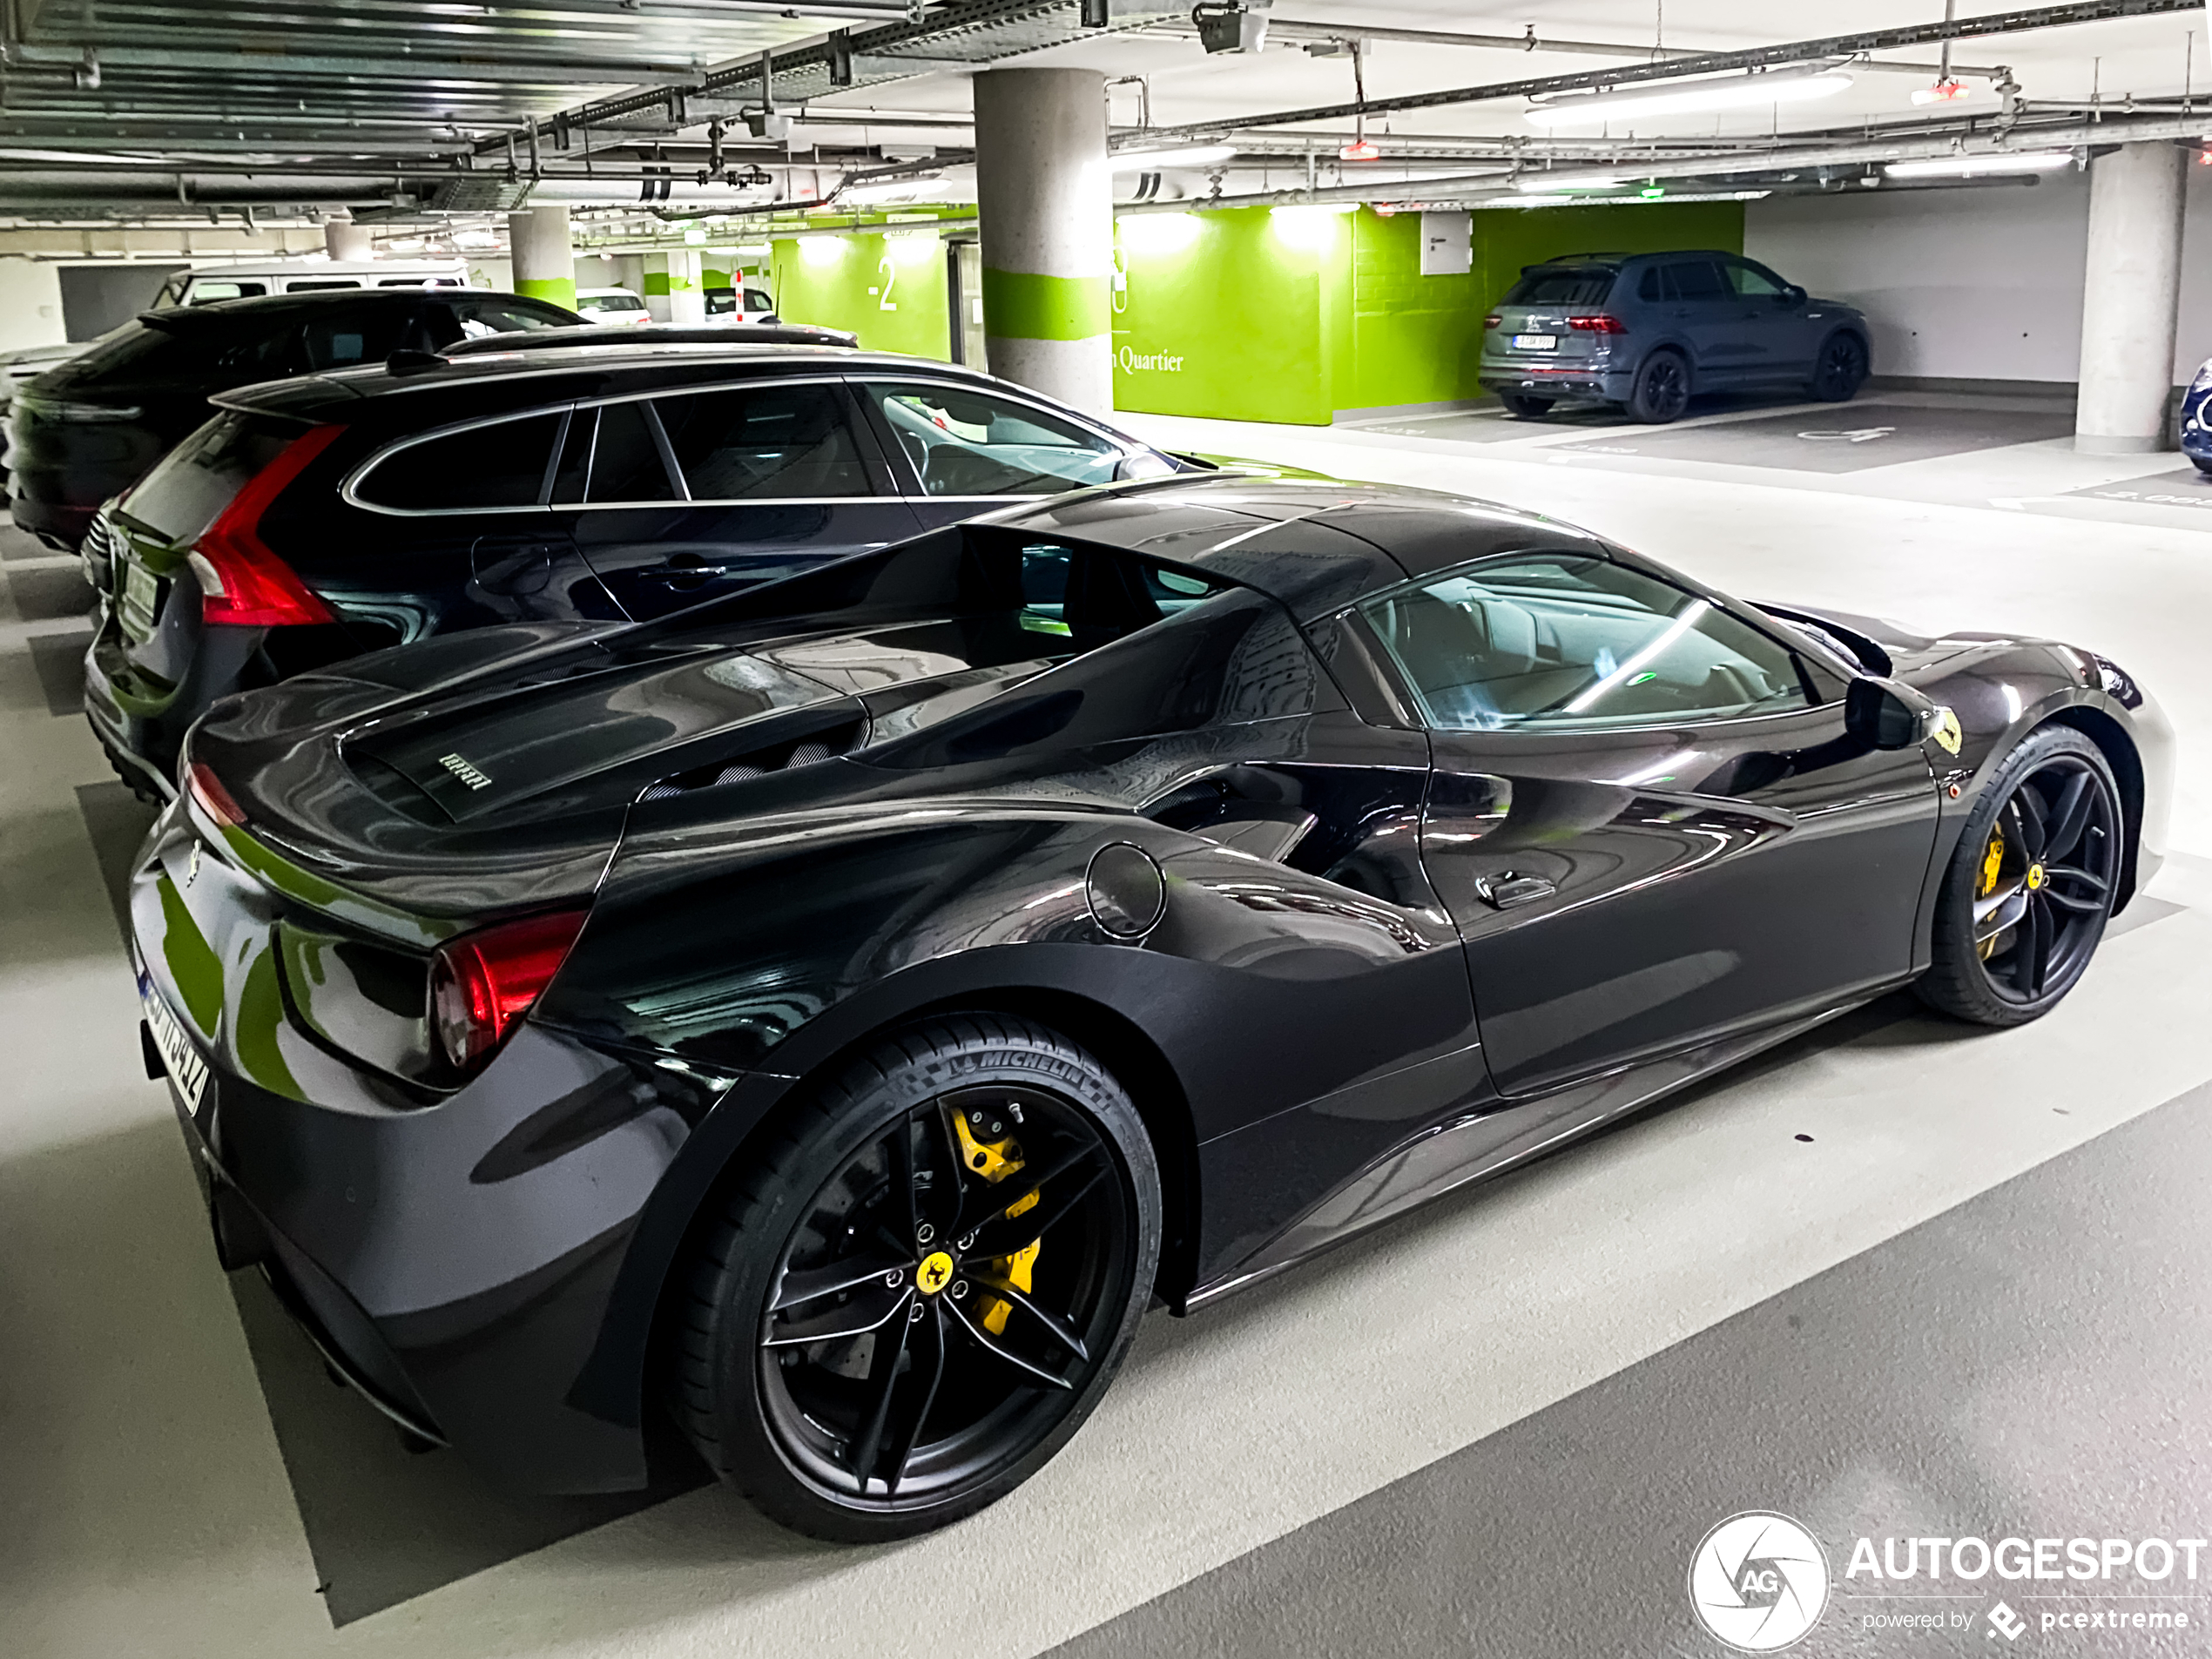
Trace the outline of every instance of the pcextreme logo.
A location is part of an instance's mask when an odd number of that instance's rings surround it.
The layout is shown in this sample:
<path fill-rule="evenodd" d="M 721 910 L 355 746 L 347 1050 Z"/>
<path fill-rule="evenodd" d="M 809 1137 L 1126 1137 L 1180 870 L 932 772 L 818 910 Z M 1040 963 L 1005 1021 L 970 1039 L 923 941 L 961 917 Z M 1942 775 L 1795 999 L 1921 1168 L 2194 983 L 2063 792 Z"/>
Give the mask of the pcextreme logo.
<path fill-rule="evenodd" d="M 1777 1514 L 1755 1511 L 1734 1515 L 1710 1530 L 1694 1553 L 1688 1577 L 1692 1611 L 1707 1632 L 1729 1647 L 1745 1653 L 1773 1653 L 1797 1642 L 1817 1625 L 1828 1602 L 1830 1578 L 1827 1560 L 1819 1542 L 1799 1522 Z"/>

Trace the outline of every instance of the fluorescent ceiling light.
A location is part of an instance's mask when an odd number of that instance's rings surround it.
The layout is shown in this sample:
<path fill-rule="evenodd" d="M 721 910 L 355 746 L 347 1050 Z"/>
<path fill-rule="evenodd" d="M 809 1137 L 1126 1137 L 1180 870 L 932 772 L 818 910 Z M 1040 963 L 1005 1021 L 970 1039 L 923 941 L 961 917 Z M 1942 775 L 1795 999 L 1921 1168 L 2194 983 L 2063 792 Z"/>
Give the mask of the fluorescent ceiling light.
<path fill-rule="evenodd" d="M 2043 152 L 1964 154 L 1926 159 L 1893 162 L 1885 165 L 1884 172 L 1891 178 L 1905 179 L 1935 178 L 2051 172 L 2071 165 L 2074 158 L 2071 152 Z"/>
<path fill-rule="evenodd" d="M 1514 182 L 1515 190 L 1529 192 L 1553 193 L 1564 191 L 1584 191 L 1618 188 L 1633 181 L 1616 173 L 1593 172 L 1539 172 L 1527 174 Z"/>
<path fill-rule="evenodd" d="M 1530 125 L 1545 127 L 1625 122 L 1642 118 L 1816 100 L 1831 96 L 1852 85 L 1852 77 L 1839 71 L 1809 66 L 1670 86 L 1577 95 L 1534 104 L 1523 115 Z"/>
<path fill-rule="evenodd" d="M 1232 159 L 1238 152 L 1234 145 L 1214 145 L 1148 151 L 1124 151 L 1115 153 L 1110 158 L 1113 172 L 1119 173 L 1202 168 Z"/>

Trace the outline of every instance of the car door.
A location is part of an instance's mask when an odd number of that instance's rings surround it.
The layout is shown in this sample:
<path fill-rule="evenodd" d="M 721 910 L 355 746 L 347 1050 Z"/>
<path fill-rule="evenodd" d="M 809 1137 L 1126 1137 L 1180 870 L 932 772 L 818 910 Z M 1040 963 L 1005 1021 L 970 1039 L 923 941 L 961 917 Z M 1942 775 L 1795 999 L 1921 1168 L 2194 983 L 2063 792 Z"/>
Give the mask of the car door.
<path fill-rule="evenodd" d="M 1783 381 L 1810 376 L 1815 346 L 1806 318 L 1804 294 L 1767 268 L 1743 259 L 1730 258 L 1722 260 L 1723 272 L 1740 304 L 1746 349 L 1743 361 L 1745 379 Z"/>
<path fill-rule="evenodd" d="M 1656 267 L 1662 313 L 1671 330 L 1689 343 L 1696 373 L 1696 389 L 1712 390 L 1741 381 L 1750 361 L 1741 304 L 1713 257 L 1702 255 L 1672 260 Z"/>
<path fill-rule="evenodd" d="M 1133 476 L 1163 475 L 1176 469 L 1173 463 L 1141 447 L 1025 400 L 954 381 L 918 378 L 860 381 L 860 394 L 884 448 L 893 455 L 922 523 L 932 529 L 1017 502 Z"/>
<path fill-rule="evenodd" d="M 467 423 L 393 446 L 371 460 L 343 489 L 347 505 L 377 516 L 374 526 L 337 525 L 321 544 L 341 564 L 319 589 L 341 594 L 342 607 L 356 615 L 381 617 L 406 640 L 454 629 L 523 620 L 617 620 L 621 614 L 548 502 L 553 464 L 578 417 L 565 407 Z"/>
<path fill-rule="evenodd" d="M 1845 732 L 1841 672 L 1707 596 L 1677 586 L 1636 563 L 1590 552 L 1508 554 L 1422 581 L 1363 606 L 1363 622 L 1431 731 L 1435 770 L 1422 830 L 1423 861 L 1461 933 L 1490 1071 L 1501 1092 L 1526 1096 L 1608 1069 L 1828 1008 L 1906 976 L 1938 807 L 1933 774 L 1923 751 L 1874 752 Z"/>
<path fill-rule="evenodd" d="M 606 403 L 597 411 L 597 440 L 582 478 L 567 470 L 559 491 L 577 491 L 577 537 L 586 558 L 630 616 L 641 619 L 663 615 L 840 556 L 888 544 L 916 532 L 921 524 L 854 415 L 851 394 L 840 379 L 771 379 Z"/>

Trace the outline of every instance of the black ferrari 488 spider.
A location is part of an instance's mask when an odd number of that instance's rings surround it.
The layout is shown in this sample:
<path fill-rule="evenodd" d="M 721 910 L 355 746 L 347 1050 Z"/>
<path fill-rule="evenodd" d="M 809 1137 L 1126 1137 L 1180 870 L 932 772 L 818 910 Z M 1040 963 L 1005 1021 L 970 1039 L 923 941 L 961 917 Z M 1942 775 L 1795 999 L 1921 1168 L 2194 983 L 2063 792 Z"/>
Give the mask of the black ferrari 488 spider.
<path fill-rule="evenodd" d="M 574 1492 L 644 1485 L 651 1414 L 668 1413 L 709 1465 L 774 1517 L 821 1536 L 881 1540 L 944 1524 L 1001 1496 L 1050 1458 L 1097 1402 L 1151 1301 L 1183 1313 L 1447 1190 L 1533 1157 L 1894 987 L 1969 1021 L 2013 1025 L 2052 1008 L 2161 856 L 2172 739 L 2158 710 L 2114 664 L 2073 646 L 1980 634 L 1925 638 L 1863 619 L 1741 603 L 1559 523 L 1442 495 L 1229 474 L 1101 489 L 995 515 L 643 624 L 516 624 L 372 655 L 217 705 L 190 737 L 179 794 L 140 854 L 131 896 L 150 1067 L 169 1076 L 228 1266 L 260 1265 L 337 1367 L 395 1420 L 522 1486 Z"/>

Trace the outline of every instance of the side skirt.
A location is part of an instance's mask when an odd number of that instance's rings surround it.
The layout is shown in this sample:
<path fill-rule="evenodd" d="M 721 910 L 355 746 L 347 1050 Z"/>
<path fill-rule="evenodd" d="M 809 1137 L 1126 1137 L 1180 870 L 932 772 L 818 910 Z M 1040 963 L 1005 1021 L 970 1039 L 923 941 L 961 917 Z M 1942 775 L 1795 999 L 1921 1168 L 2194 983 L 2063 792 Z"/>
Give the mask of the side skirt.
<path fill-rule="evenodd" d="M 1790 1040 L 1871 1001 L 1885 986 L 1819 1013 L 1728 1038 L 1575 1084 L 1533 1102 L 1500 1105 L 1432 1127 L 1372 1162 L 1232 1271 L 1192 1291 L 1182 1308 L 1186 1313 L 1252 1285 L 1464 1185 L 1494 1176 L 1564 1146 L 1703 1078 Z"/>

